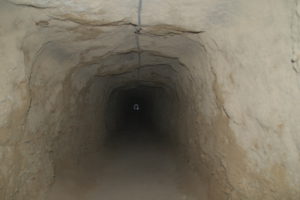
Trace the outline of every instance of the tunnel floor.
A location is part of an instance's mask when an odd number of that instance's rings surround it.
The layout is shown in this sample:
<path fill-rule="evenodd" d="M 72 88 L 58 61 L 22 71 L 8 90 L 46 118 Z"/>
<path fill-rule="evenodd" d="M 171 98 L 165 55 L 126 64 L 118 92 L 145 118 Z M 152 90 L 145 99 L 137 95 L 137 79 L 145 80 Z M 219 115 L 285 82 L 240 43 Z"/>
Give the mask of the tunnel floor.
<path fill-rule="evenodd" d="M 170 145 L 163 139 L 152 132 L 137 130 L 132 131 L 120 131 L 111 135 L 107 139 L 101 154 L 97 153 L 86 157 L 85 161 L 80 164 L 75 168 L 69 168 L 58 173 L 54 184 L 48 195 L 48 200 L 97 200 L 101 199 L 106 200 L 155 200 L 193 200 L 198 199 L 187 185 L 186 176 L 179 164 L 176 156 Z"/>

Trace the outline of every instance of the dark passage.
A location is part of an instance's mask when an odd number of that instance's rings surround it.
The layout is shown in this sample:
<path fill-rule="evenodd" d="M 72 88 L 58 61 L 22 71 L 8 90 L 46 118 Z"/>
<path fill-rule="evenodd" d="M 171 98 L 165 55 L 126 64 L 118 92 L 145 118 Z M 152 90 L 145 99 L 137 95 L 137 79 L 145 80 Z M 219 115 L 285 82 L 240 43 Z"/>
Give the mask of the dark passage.
<path fill-rule="evenodd" d="M 108 117 L 106 123 L 107 128 L 109 132 L 124 131 L 160 131 L 160 116 L 161 112 L 164 112 L 163 105 L 162 105 L 164 101 L 161 101 L 164 96 L 164 91 L 162 88 L 158 87 L 139 85 L 131 87 L 123 87 L 115 89 L 110 96 L 108 103 L 107 115 Z"/>
<path fill-rule="evenodd" d="M 169 139 L 171 134 L 170 120 L 172 117 L 172 101 L 175 101 L 169 95 L 164 87 L 150 85 L 139 83 L 129 84 L 114 89 L 109 96 L 105 113 L 106 117 L 106 136 L 100 152 L 88 155 L 85 159 L 77 168 L 69 169 L 57 178 L 56 183 L 52 189 L 49 200 L 94 200 L 98 199 L 109 200 L 151 200 L 155 199 L 166 200 L 195 200 L 189 191 L 185 190 L 186 180 L 186 175 L 179 164 L 177 155 L 172 144 Z"/>
<path fill-rule="evenodd" d="M 153 97 L 151 97 L 151 92 L 147 91 L 146 88 L 135 88 L 129 90 L 121 91 L 119 102 L 120 116 L 116 124 L 118 129 L 123 130 L 151 129 L 153 126 L 153 114 L 151 113 L 153 110 Z"/>

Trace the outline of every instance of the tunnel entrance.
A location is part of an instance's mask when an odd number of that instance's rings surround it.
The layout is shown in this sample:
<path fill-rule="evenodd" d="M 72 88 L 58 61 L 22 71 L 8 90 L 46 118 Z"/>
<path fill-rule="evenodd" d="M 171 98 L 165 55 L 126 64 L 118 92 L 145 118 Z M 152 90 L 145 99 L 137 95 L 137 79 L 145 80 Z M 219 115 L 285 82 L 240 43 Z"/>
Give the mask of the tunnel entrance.
<path fill-rule="evenodd" d="M 118 200 L 122 199 L 127 200 L 138 199 L 151 200 L 156 199 L 171 200 L 195 200 L 195 197 L 182 189 L 185 182 L 181 167 L 172 142 L 167 139 L 171 133 L 165 130 L 173 130 L 165 125 L 169 124 L 166 120 L 172 118 L 170 110 L 172 98 L 167 94 L 166 89 L 162 86 L 149 85 L 142 82 L 130 82 L 112 90 L 107 101 L 106 112 L 106 135 L 100 152 L 88 155 L 77 167 L 70 168 L 58 176 L 55 183 L 48 196 L 48 200 L 79 200 L 84 199 L 93 200 L 100 199 Z M 164 120 L 163 116 L 169 116 Z"/>
<path fill-rule="evenodd" d="M 207 101 L 207 95 L 199 94 L 193 82 L 201 79 L 194 79 L 195 74 L 190 74 L 190 68 L 170 52 L 166 54 L 153 50 L 141 51 L 142 65 L 137 64 L 139 53 L 131 50 L 116 52 L 99 57 L 91 56 L 89 60 L 85 60 L 87 56 L 93 55 L 92 51 L 73 66 L 68 57 L 63 58 L 56 54 L 57 44 L 48 44 L 49 46 L 39 56 L 33 68 L 34 75 L 31 80 L 31 89 L 46 94 L 40 96 L 47 97 L 49 91 L 53 91 L 50 95 L 56 94 L 57 103 L 60 109 L 65 110 L 56 117 L 61 119 L 58 129 L 62 131 L 54 134 L 50 145 L 55 153 L 51 157 L 54 161 L 55 182 L 48 195 L 48 200 L 77 200 L 82 199 L 93 200 L 99 197 L 115 200 L 130 198 L 134 193 L 137 199 L 153 199 L 194 200 L 198 192 L 197 188 L 183 186 L 189 185 L 191 174 L 188 166 L 193 156 L 193 152 L 186 150 L 191 146 L 196 149 L 198 144 L 192 141 L 189 137 L 197 134 L 195 119 L 196 100 Z M 65 68 L 58 68 L 66 73 L 66 77 L 57 77 L 50 73 L 45 74 L 42 70 L 53 69 L 53 61 L 48 61 L 50 55 L 50 59 L 58 57 L 63 60 L 54 60 L 66 64 Z M 29 119 L 34 121 L 33 113 L 44 109 L 44 105 L 40 104 L 39 96 L 33 98 L 31 111 Z M 180 45 L 193 47 L 194 43 L 189 39 L 179 35 L 176 41 L 182 43 Z M 45 75 L 49 80 L 45 83 L 48 90 L 42 89 L 40 79 Z M 184 55 L 181 47 L 171 47 L 164 48 L 178 51 L 177 55 Z M 62 88 L 56 84 L 55 78 L 63 78 L 64 84 Z M 172 41 L 160 40 L 158 46 L 164 43 L 167 45 L 176 43 Z M 198 64 L 204 62 L 199 56 L 192 61 Z M 205 73 L 201 73 L 202 78 L 205 78 Z M 52 104 L 45 104 L 49 107 L 52 108 Z M 193 48 L 189 54 L 193 55 Z M 51 84 L 57 86 L 52 89 Z M 74 193 L 75 190 L 83 194 Z M 208 87 L 206 84 L 200 87 Z M 187 63 L 191 60 L 185 59 Z M 201 90 L 204 94 L 206 90 Z"/>
<path fill-rule="evenodd" d="M 188 181 L 184 181 L 191 171 L 188 166 L 195 160 L 197 165 L 202 166 L 197 153 L 203 147 L 201 136 L 210 138 L 209 134 L 199 128 L 206 115 L 210 115 L 215 104 L 212 89 L 213 76 L 207 63 L 206 54 L 197 35 L 181 27 L 169 25 L 146 25 L 138 34 L 132 23 L 103 25 L 91 23 L 87 26 L 77 19 L 61 20 L 54 19 L 56 25 L 49 25 L 49 34 L 45 38 L 38 33 L 28 36 L 22 47 L 28 78 L 29 106 L 26 119 L 26 137 L 28 141 L 36 140 L 37 148 L 43 149 L 37 157 L 32 156 L 32 160 L 38 163 L 42 160 L 47 168 L 46 174 L 39 174 L 39 180 L 47 180 L 45 188 L 49 188 L 53 182 L 52 188 L 47 194 L 48 200 L 79 200 L 109 199 L 113 200 L 128 199 L 162 199 L 169 200 L 194 199 L 190 191 L 185 191 Z M 33 147 L 25 140 L 24 144 L 30 153 Z M 36 53 L 32 47 L 40 47 Z M 50 37 L 54 41 L 47 41 Z"/>
<path fill-rule="evenodd" d="M 190 142 L 188 134 L 192 134 L 194 130 L 193 120 L 187 120 L 186 116 L 192 116 L 195 94 L 191 94 L 189 90 L 193 90 L 193 77 L 187 68 L 179 59 L 152 51 L 142 52 L 143 64 L 135 65 L 139 54 L 133 51 L 117 53 L 103 57 L 98 61 L 100 64 L 90 65 L 90 62 L 82 62 L 80 67 L 76 68 L 69 77 L 71 87 L 76 91 L 72 94 L 76 99 L 73 109 L 76 111 L 78 104 L 80 109 L 76 116 L 79 126 L 72 132 L 68 132 L 79 149 L 83 143 L 86 148 L 76 164 L 67 165 L 59 159 L 56 163 L 64 163 L 56 167 L 55 172 L 57 176 L 55 183 L 50 191 L 48 200 L 65 200 L 94 199 L 100 197 L 114 200 L 125 199 L 136 195 L 135 199 L 153 200 L 151 199 L 180 200 L 184 199 L 193 200 L 198 196 L 199 189 L 192 187 L 186 187 L 191 181 L 192 174 L 188 169 L 187 158 L 184 145 Z M 205 199 L 206 193 L 201 190 L 201 196 Z M 68 109 L 72 110 L 72 106 L 66 104 Z M 79 190 L 83 195 L 73 192 Z M 72 187 L 68 189 L 70 182 Z"/>
<path fill-rule="evenodd" d="M 110 90 L 103 90 L 96 95 L 105 94 L 107 98 L 99 105 L 100 115 L 96 117 L 103 118 L 105 134 L 99 143 L 99 151 L 86 155 L 77 166 L 60 170 L 61 174 L 56 178 L 56 182 L 49 194 L 49 200 L 58 200 L 62 198 L 76 200 L 80 198 L 90 200 L 98 198 L 117 200 L 124 199 L 149 199 L 180 200 L 184 199 L 193 200 L 197 197 L 194 189 L 185 190 L 190 174 L 186 172 L 177 148 L 175 143 L 177 132 L 177 128 L 180 123 L 180 117 L 184 114 L 181 110 L 186 102 L 179 104 L 178 89 L 173 84 L 178 75 L 178 71 L 182 70 L 176 60 L 150 55 L 150 60 L 165 62 L 170 61 L 172 65 L 153 64 L 124 74 L 103 77 L 95 75 L 95 88 L 97 93 L 99 85 L 103 85 Z M 86 192 L 81 188 L 92 188 Z M 69 183 L 73 184 L 72 189 L 68 188 Z M 72 191 L 82 191 L 83 195 Z M 169 80 L 166 75 L 173 75 Z M 130 54 L 126 54 L 127 59 Z M 175 71 L 173 68 L 179 67 Z"/>

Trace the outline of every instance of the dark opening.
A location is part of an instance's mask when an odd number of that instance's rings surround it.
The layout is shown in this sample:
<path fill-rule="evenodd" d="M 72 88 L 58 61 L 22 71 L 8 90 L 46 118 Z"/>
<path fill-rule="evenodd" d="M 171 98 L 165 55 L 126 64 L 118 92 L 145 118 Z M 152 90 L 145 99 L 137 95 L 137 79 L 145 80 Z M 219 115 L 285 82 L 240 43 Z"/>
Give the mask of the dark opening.
<path fill-rule="evenodd" d="M 107 127 L 109 131 L 157 131 L 159 128 L 159 124 L 157 121 L 156 117 L 160 109 L 159 94 L 162 89 L 158 87 L 142 86 L 136 86 L 129 88 L 125 87 L 114 90 L 109 98 L 107 114 L 108 117 L 106 123 Z"/>

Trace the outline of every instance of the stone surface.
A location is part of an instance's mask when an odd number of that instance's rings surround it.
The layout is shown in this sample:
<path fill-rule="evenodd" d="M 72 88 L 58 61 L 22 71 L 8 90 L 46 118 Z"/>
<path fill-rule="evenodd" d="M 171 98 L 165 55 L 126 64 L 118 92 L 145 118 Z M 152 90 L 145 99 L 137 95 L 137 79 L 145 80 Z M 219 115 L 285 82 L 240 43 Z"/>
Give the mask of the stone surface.
<path fill-rule="evenodd" d="M 244 199 L 259 200 L 288 199 L 295 200 L 300 199 L 300 122 L 300 82 L 298 61 L 299 43 L 299 11 L 298 1 L 286 0 L 263 1 L 213 0 L 200 0 L 144 1 L 142 11 L 142 30 L 138 37 L 141 51 L 141 66 L 139 70 L 136 32 L 138 0 L 125 0 L 99 1 L 91 0 L 79 1 L 47 0 L 1 0 L 0 5 L 0 142 L 0 199 L 9 200 L 41 200 L 53 181 L 55 172 L 64 166 L 74 164 L 86 153 L 98 150 L 106 131 L 103 123 L 106 103 L 112 90 L 121 86 L 142 80 L 147 84 L 163 87 L 177 98 L 166 99 L 174 102 L 176 109 L 175 114 L 167 113 L 162 117 L 175 134 L 174 138 L 185 159 L 190 160 L 190 164 L 200 178 L 207 181 L 209 199 Z"/>

